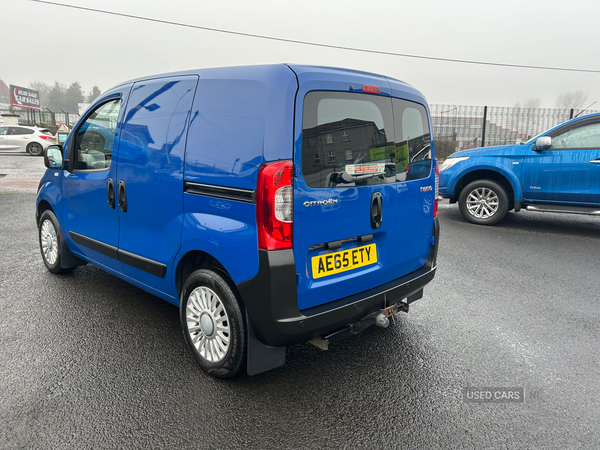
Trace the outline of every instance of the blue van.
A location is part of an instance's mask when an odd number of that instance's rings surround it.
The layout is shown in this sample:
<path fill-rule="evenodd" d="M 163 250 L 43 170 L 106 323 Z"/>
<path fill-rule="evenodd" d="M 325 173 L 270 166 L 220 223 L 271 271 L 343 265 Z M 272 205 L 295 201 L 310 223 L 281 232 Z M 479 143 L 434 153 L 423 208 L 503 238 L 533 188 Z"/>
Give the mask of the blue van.
<path fill-rule="evenodd" d="M 342 69 L 281 64 L 277 65 L 206 69 L 147 77 L 123 83 L 104 93 L 86 111 L 63 146 L 51 146 L 45 154 L 46 173 L 40 183 L 36 211 L 42 257 L 50 273 L 64 273 L 88 262 L 180 307 L 182 330 L 193 355 L 205 371 L 216 377 L 231 377 L 244 369 L 252 375 L 284 364 L 286 345 L 309 341 L 325 349 L 331 339 L 357 333 L 373 323 L 385 328 L 391 315 L 408 309 L 409 304 L 423 296 L 423 287 L 434 278 L 438 245 L 437 192 L 438 171 L 433 147 L 428 106 L 424 97 L 409 85 L 384 76 Z"/>

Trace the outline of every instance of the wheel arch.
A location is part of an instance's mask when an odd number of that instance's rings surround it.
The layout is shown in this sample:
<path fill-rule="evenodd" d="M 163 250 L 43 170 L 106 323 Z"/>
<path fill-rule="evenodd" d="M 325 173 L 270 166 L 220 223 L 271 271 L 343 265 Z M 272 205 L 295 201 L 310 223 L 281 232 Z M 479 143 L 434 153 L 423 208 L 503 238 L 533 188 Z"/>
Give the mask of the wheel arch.
<path fill-rule="evenodd" d="M 191 250 L 184 254 L 180 259 L 177 264 L 175 272 L 175 285 L 178 298 L 181 297 L 181 293 L 186 280 L 194 271 L 205 268 L 215 269 L 223 273 L 231 280 L 234 285 L 232 277 L 221 262 L 216 258 L 208 253 L 200 250 Z"/>
<path fill-rule="evenodd" d="M 40 218 L 43 213 L 47 210 L 48 210 L 52 211 L 55 215 L 56 217 L 56 214 L 50 203 L 47 200 L 43 199 L 39 201 L 37 208 L 36 221 L 39 223 Z"/>
<path fill-rule="evenodd" d="M 458 199 L 463 189 L 470 183 L 477 180 L 489 179 L 500 184 L 505 190 L 511 205 L 522 198 L 522 193 L 520 185 L 515 175 L 504 170 L 500 170 L 496 167 L 487 167 L 483 168 L 478 168 L 467 172 L 461 175 L 454 188 L 452 196 L 453 198 Z"/>

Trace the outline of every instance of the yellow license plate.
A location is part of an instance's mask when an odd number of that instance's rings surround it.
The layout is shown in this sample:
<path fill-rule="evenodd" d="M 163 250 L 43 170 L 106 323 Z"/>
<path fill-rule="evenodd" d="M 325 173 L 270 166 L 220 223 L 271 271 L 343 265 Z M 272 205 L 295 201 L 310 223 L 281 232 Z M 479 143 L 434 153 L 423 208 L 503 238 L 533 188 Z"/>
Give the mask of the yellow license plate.
<path fill-rule="evenodd" d="M 373 243 L 368 245 L 347 250 L 316 256 L 311 258 L 311 262 L 313 278 L 317 279 L 372 264 L 377 262 L 377 257 L 376 244 Z"/>

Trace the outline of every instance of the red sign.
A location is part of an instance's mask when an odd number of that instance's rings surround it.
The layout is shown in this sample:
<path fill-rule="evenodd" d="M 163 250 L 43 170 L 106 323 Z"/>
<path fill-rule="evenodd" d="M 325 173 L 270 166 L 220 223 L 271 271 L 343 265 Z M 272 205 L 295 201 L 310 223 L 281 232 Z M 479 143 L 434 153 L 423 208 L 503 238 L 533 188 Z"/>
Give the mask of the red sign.
<path fill-rule="evenodd" d="M 10 85 L 11 101 L 13 107 L 26 108 L 41 110 L 40 105 L 39 91 L 12 85 Z"/>

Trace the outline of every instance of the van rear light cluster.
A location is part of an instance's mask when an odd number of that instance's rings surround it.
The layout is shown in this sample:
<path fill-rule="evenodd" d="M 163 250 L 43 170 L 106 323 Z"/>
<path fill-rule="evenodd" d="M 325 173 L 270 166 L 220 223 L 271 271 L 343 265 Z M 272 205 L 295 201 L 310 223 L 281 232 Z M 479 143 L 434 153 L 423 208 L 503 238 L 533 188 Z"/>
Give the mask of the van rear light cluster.
<path fill-rule="evenodd" d="M 437 217 L 438 210 L 439 196 L 439 164 L 437 158 L 434 158 L 435 178 L 435 190 L 434 211 L 434 217 Z"/>
<path fill-rule="evenodd" d="M 291 161 L 278 161 L 271 163 L 264 164 L 259 171 L 257 187 L 257 210 L 258 244 L 260 249 L 267 250 L 292 249 L 293 211 L 293 189 L 292 185 L 293 173 L 293 165 Z"/>

